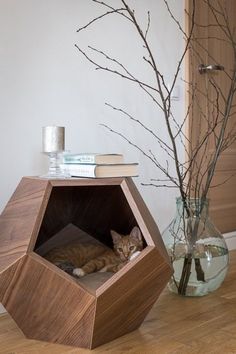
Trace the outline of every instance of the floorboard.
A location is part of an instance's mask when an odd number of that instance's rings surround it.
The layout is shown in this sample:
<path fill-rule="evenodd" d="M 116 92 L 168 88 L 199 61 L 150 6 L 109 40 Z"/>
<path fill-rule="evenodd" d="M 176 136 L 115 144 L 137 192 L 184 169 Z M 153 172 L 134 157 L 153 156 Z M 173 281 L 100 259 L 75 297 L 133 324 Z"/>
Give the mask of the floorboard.
<path fill-rule="evenodd" d="M 188 353 L 236 354 L 236 251 L 231 251 L 230 256 L 230 268 L 227 276 L 221 288 L 207 296 L 199 298 L 184 298 L 170 293 L 166 288 L 139 330 L 135 331 L 116 340 L 93 350 L 92 353 L 117 354 L 121 354 L 125 353 L 132 354 L 190 354 Z M 91 351 L 83 349 L 68 347 L 26 339 L 7 313 L 0 316 L 0 354 L 7 354 L 82 354 L 91 353 Z"/>

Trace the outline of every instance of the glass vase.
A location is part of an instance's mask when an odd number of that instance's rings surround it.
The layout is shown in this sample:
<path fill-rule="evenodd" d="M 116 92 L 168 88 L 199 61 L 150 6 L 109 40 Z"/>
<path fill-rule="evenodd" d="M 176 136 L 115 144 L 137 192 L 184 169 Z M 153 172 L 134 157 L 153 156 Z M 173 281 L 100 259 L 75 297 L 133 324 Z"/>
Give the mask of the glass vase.
<path fill-rule="evenodd" d="M 223 237 L 209 218 L 208 206 L 209 200 L 194 199 L 190 199 L 184 202 L 180 197 L 176 199 L 176 216 L 162 234 L 163 238 L 165 244 L 173 266 L 174 273 L 168 284 L 169 289 L 173 292 L 185 296 L 202 296 L 216 290 L 222 284 L 227 272 L 229 260 L 229 255 L 227 246 Z"/>

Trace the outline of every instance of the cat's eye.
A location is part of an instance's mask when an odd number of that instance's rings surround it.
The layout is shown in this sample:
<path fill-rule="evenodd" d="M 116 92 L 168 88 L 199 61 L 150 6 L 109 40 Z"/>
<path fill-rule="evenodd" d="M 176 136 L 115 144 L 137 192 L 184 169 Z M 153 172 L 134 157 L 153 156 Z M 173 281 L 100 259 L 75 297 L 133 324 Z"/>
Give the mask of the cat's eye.
<path fill-rule="evenodd" d="M 123 252 L 123 249 L 119 247 L 116 249 L 120 252 Z"/>
<path fill-rule="evenodd" d="M 130 251 L 134 250 L 135 247 L 134 246 L 130 246 L 129 249 Z"/>

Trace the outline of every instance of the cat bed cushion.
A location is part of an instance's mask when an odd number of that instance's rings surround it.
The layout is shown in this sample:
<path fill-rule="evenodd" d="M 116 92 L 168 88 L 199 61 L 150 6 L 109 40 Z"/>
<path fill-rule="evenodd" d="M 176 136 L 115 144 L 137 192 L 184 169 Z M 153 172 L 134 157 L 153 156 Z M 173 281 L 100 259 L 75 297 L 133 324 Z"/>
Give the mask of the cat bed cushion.
<path fill-rule="evenodd" d="M 88 274 L 85 276 L 77 280 L 80 284 L 82 284 L 87 288 L 92 289 L 90 290 L 95 290 L 97 289 L 111 277 L 115 274 L 111 272 L 95 272 L 97 273 Z"/>
<path fill-rule="evenodd" d="M 69 224 L 57 233 L 35 250 L 36 253 L 43 257 L 47 252 L 56 247 L 67 246 L 65 245 L 76 243 L 79 241 L 81 243 L 100 244 L 100 241 L 99 241 L 73 224 Z M 109 272 L 98 272 L 89 274 L 81 278 L 72 277 L 75 281 L 83 285 L 87 288 L 91 290 L 96 290 L 111 277 L 115 273 Z"/>

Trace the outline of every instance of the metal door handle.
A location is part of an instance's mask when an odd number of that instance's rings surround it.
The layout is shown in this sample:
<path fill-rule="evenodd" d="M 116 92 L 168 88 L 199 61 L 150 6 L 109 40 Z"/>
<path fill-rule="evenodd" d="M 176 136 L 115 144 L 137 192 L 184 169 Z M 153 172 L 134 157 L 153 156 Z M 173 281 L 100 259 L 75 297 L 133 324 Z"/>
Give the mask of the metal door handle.
<path fill-rule="evenodd" d="M 222 71 L 224 70 L 224 66 L 220 65 L 208 65 L 200 64 L 198 68 L 200 74 L 203 74 L 208 72 L 209 71 Z"/>

